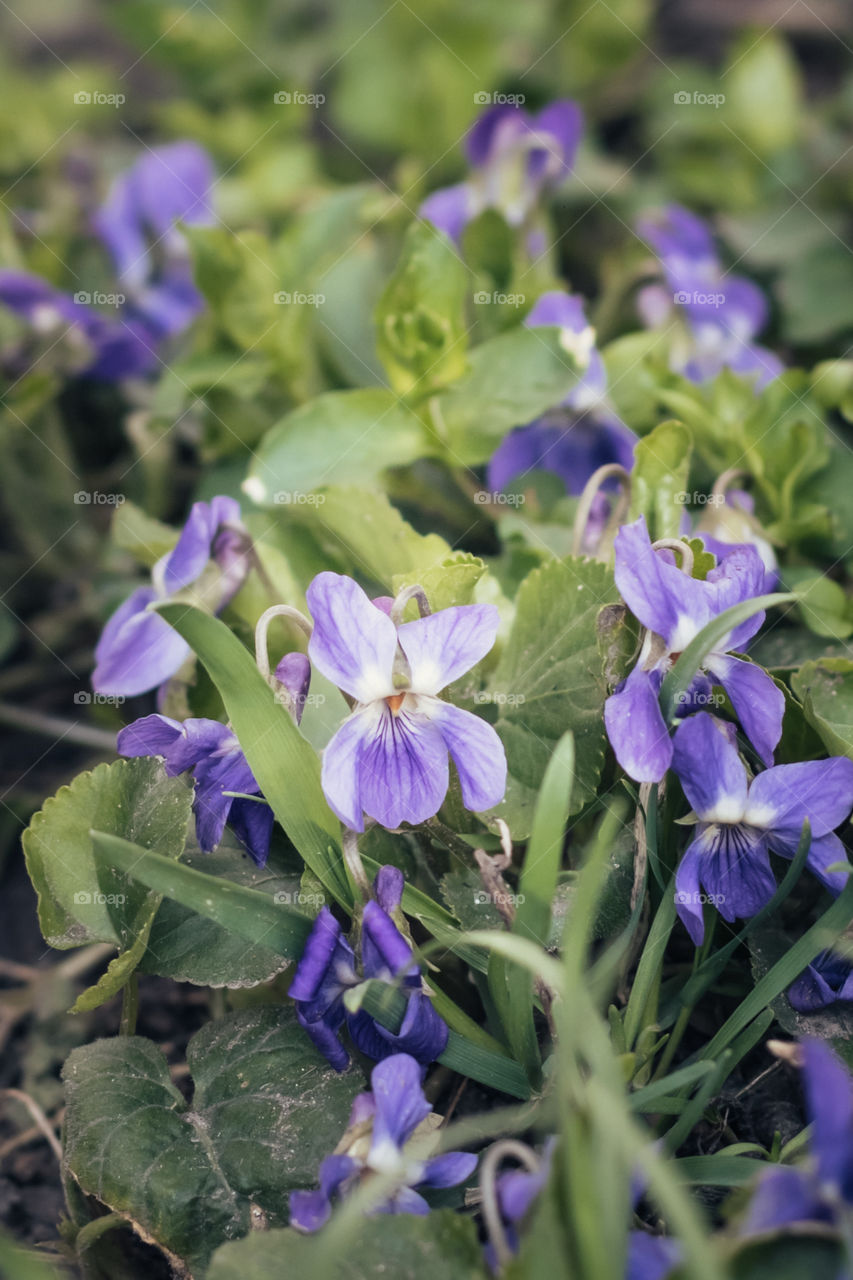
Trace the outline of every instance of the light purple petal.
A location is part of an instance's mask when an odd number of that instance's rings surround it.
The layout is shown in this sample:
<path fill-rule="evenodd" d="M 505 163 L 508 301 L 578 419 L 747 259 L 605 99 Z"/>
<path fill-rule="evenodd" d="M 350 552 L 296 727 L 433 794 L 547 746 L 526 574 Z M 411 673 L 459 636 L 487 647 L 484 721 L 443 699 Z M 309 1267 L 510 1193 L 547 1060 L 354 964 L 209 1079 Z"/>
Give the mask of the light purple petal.
<path fill-rule="evenodd" d="M 390 1143 L 399 1150 L 410 1137 L 420 1122 L 430 1114 L 431 1108 L 424 1095 L 421 1085 L 421 1065 L 409 1054 L 395 1054 L 375 1066 L 371 1074 L 371 1088 L 376 1106 L 371 1144 L 371 1157 L 380 1147 Z"/>
<path fill-rule="evenodd" d="M 656 782 L 661 780 L 669 767 L 672 757 L 672 743 L 659 706 L 658 695 L 662 678 L 660 672 L 647 672 L 636 666 L 618 690 L 605 701 L 604 719 L 608 737 L 619 764 L 631 778 L 640 782 Z"/>
<path fill-rule="evenodd" d="M 706 665 L 725 688 L 744 731 L 766 766 L 773 765 L 773 753 L 781 737 L 785 703 L 784 696 L 769 674 L 761 667 L 729 656 L 712 658 Z"/>
<path fill-rule="evenodd" d="M 808 1114 L 813 1126 L 811 1146 L 817 1160 L 820 1182 L 834 1184 L 849 1199 L 853 1167 L 853 1083 L 848 1072 L 833 1051 L 822 1041 L 807 1037 L 802 1041 L 804 1080 Z"/>
<path fill-rule="evenodd" d="M 625 1280 L 664 1280 L 681 1262 L 683 1251 L 680 1241 L 672 1237 L 654 1236 L 642 1231 L 631 1231 L 628 1235 L 628 1248 L 626 1262 Z"/>
<path fill-rule="evenodd" d="M 497 608 L 489 603 L 451 607 L 400 626 L 397 633 L 400 645 L 408 660 L 411 673 L 411 689 L 418 694 L 435 695 L 479 662 L 494 646 L 500 618 Z"/>
<path fill-rule="evenodd" d="M 577 102 L 567 99 L 553 102 L 539 112 L 532 122 L 535 131 L 551 135 L 562 154 L 564 172 L 570 170 L 573 165 L 576 151 L 582 136 L 584 127 L 583 111 Z"/>
<path fill-rule="evenodd" d="M 153 588 L 142 587 L 136 590 L 106 624 L 95 651 L 96 666 L 92 678 L 93 687 L 99 692 L 107 695 L 128 697 L 147 692 L 161 684 L 177 672 L 191 651 L 188 645 L 162 617 L 147 610 L 147 605 L 157 598 Z"/>
<path fill-rule="evenodd" d="M 472 713 L 436 699 L 430 703 L 428 714 L 440 733 L 457 769 L 465 808 L 475 812 L 482 812 L 500 803 L 504 797 L 506 788 L 507 765 L 504 747 L 494 728 L 485 721 Z"/>
<path fill-rule="evenodd" d="M 642 515 L 635 521 L 622 527 L 614 540 L 616 584 L 626 604 L 642 624 L 663 637 L 670 650 L 680 652 L 710 618 L 709 593 L 706 584 L 693 579 L 653 550 L 645 520 Z"/>
<path fill-rule="evenodd" d="M 690 844 L 683 855 L 676 871 L 675 888 L 675 899 L 677 913 L 696 946 L 701 945 L 704 939 L 704 931 L 703 896 L 700 885 L 700 865 L 703 853 L 703 847 L 698 838 Z"/>
<path fill-rule="evenodd" d="M 386 913 L 390 914 L 399 908 L 405 883 L 405 878 L 402 871 L 398 867 L 386 864 L 380 867 L 373 882 L 373 891 L 377 902 Z"/>
<path fill-rule="evenodd" d="M 705 711 L 685 719 L 677 728 L 674 739 L 673 764 L 689 803 L 698 816 L 705 821 L 736 823 L 742 819 L 747 800 L 747 774 L 736 748 L 718 722 Z"/>
<path fill-rule="evenodd" d="M 331 1216 L 331 1204 L 321 1190 L 307 1191 L 296 1190 L 289 1194 L 290 1226 L 307 1233 L 312 1233 L 324 1226 Z"/>
<path fill-rule="evenodd" d="M 476 208 L 474 194 L 469 183 L 464 182 L 451 186 L 436 190 L 423 201 L 418 212 L 420 217 L 429 222 L 455 242 L 458 242 L 467 223 L 471 219 Z"/>
<path fill-rule="evenodd" d="M 742 545 L 730 549 L 721 562 L 708 573 L 706 582 L 709 598 L 710 615 L 716 615 L 735 605 L 760 595 L 764 589 L 765 571 L 763 561 L 754 546 Z M 764 611 L 759 611 L 739 625 L 715 646 L 718 653 L 741 647 L 758 632 L 765 618 Z"/>
<path fill-rule="evenodd" d="M 738 825 L 703 828 L 695 843 L 701 847 L 699 875 L 708 897 L 723 918 L 730 922 L 738 918 L 748 918 L 754 915 L 768 903 L 776 891 L 776 882 L 770 867 L 766 839 L 756 836 L 752 829 Z"/>
<path fill-rule="evenodd" d="M 475 1170 L 478 1162 L 478 1157 L 473 1154 L 458 1152 L 450 1152 L 428 1161 L 423 1176 L 417 1185 L 439 1188 L 455 1186 L 467 1180 Z"/>
<path fill-rule="evenodd" d="M 311 675 L 310 661 L 306 654 L 295 651 L 284 656 L 275 668 L 275 679 L 284 686 L 291 699 L 297 725 L 301 722 L 310 685 Z"/>
<path fill-rule="evenodd" d="M 812 841 L 806 860 L 806 865 L 831 892 L 836 895 L 844 889 L 850 878 L 850 872 L 842 871 L 829 871 L 830 867 L 840 864 L 850 865 L 847 856 L 846 851 L 838 836 L 833 833 L 829 833 Z M 770 836 L 771 847 L 783 857 L 791 857 L 792 853 L 789 848 L 783 848 Z"/>
<path fill-rule="evenodd" d="M 152 714 L 135 721 L 121 730 L 117 737 L 117 753 L 125 757 L 160 756 L 167 758 L 176 741 L 182 737 L 183 731 L 181 723 L 160 714 Z"/>
<path fill-rule="evenodd" d="M 742 1228 L 743 1233 L 749 1235 L 767 1232 L 789 1224 L 825 1219 L 827 1212 L 816 1196 L 813 1180 L 804 1169 L 791 1167 L 775 1166 L 761 1173 Z"/>
<path fill-rule="evenodd" d="M 524 321 L 525 327 L 537 327 L 554 326 L 568 330 L 574 334 L 580 334 L 589 326 L 584 310 L 583 298 L 579 295 L 572 295 L 563 290 L 551 290 L 539 296 Z"/>
<path fill-rule="evenodd" d="M 381 702 L 364 714 L 370 717 L 371 729 L 363 738 L 359 759 L 361 802 L 365 812 L 386 827 L 397 828 L 403 821 L 416 825 L 435 815 L 446 795 L 449 779 L 447 748 L 437 726 L 416 707 L 410 711 L 411 694 L 407 696 L 397 713 Z"/>
<path fill-rule="evenodd" d="M 314 621 L 314 628 L 308 651 L 311 661 L 328 679 L 362 703 L 393 695 L 392 671 L 397 641 L 396 629 L 388 616 L 373 605 L 364 592 L 351 578 L 330 572 L 322 572 L 314 578 L 305 595 Z"/>
<path fill-rule="evenodd" d="M 362 749 L 373 733 L 375 718 L 370 708 L 356 713 L 347 719 L 336 732 L 323 752 L 321 778 L 322 788 L 328 804 L 337 817 L 352 830 L 360 832 L 364 830 L 363 806 L 361 796 L 361 781 L 360 764 Z"/>
<path fill-rule="evenodd" d="M 467 134 L 465 143 L 469 163 L 477 169 L 493 161 L 498 153 L 508 149 L 526 135 L 530 129 L 529 117 L 525 111 L 513 104 L 497 104 L 482 112 Z"/>
<path fill-rule="evenodd" d="M 796 848 L 804 820 L 809 820 L 813 837 L 818 838 L 827 834 L 847 818 L 853 805 L 853 762 L 845 757 L 831 757 L 826 760 L 776 766 L 758 775 L 750 785 L 747 818 L 757 825 L 773 830 L 774 835 Z"/>
<path fill-rule="evenodd" d="M 198 502 L 193 505 L 177 543 L 167 560 L 164 575 L 165 588 L 170 593 L 174 593 L 196 580 L 201 574 L 212 555 L 212 546 L 217 531 L 223 523 L 240 522 L 241 514 L 239 503 L 227 497 L 218 497 L 209 502 Z"/>

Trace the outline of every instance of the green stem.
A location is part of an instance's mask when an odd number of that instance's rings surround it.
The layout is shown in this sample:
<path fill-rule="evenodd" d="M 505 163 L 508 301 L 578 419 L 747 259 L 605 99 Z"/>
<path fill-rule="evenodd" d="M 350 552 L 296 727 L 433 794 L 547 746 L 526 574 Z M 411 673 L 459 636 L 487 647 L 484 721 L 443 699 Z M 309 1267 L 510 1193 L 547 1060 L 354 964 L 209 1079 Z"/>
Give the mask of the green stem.
<path fill-rule="evenodd" d="M 135 971 L 129 977 L 122 991 L 122 1005 L 119 1034 L 123 1036 L 134 1036 L 138 1012 L 138 979 Z"/>

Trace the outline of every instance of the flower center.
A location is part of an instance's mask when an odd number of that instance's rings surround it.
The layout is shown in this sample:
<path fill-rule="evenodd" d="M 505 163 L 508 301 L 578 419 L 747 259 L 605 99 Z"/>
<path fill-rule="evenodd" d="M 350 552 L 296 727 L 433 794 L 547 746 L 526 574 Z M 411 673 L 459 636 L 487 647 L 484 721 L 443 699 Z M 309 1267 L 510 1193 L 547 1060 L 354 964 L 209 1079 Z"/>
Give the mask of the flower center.
<path fill-rule="evenodd" d="M 398 715 L 403 702 L 406 695 L 404 691 L 387 697 L 385 699 L 391 710 L 394 715 Z"/>

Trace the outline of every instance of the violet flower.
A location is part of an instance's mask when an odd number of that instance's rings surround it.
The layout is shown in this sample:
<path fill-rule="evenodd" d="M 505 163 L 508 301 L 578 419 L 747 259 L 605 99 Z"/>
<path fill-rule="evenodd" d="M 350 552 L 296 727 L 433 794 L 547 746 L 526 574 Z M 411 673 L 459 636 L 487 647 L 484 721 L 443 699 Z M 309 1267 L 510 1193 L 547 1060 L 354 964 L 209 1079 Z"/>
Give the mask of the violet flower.
<path fill-rule="evenodd" d="M 323 755 L 322 786 L 331 809 L 351 830 L 364 830 L 364 814 L 393 829 L 405 821 L 417 825 L 436 814 L 449 786 L 448 752 L 457 767 L 464 806 L 479 813 L 502 800 L 506 782 L 506 761 L 503 747 L 494 729 L 478 716 L 440 700 L 437 693 L 476 664 L 494 646 L 499 616 L 493 605 L 456 606 L 398 626 L 351 578 L 326 571 L 316 576 L 306 592 L 315 627 L 307 650 L 314 666 L 356 701 L 355 709 L 330 741 Z"/>
<path fill-rule="evenodd" d="M 498 492 L 531 470 L 546 470 L 558 476 L 569 494 L 579 495 L 594 472 L 606 464 L 616 463 L 631 471 L 636 436 L 603 406 L 607 382 L 603 361 L 595 345 L 595 333 L 586 320 L 581 297 L 557 290 L 541 295 L 524 322 L 527 327 L 557 326 L 562 330 L 564 347 L 574 354 L 584 374 L 560 406 L 527 426 L 517 427 L 507 435 L 490 460 L 487 476 L 488 489 L 493 493 Z M 604 509 L 592 514 L 606 517 L 607 500 L 602 496 L 599 506 Z"/>
<path fill-rule="evenodd" d="M 805 1014 L 818 1011 L 838 1002 L 853 1002 L 853 967 L 848 959 L 831 950 L 823 950 L 795 980 L 787 991 L 788 1000 L 794 1009 Z"/>
<path fill-rule="evenodd" d="M 672 743 L 657 698 L 664 676 L 677 657 L 710 620 L 732 606 L 762 593 L 766 570 L 753 546 L 731 549 L 702 582 L 676 568 L 669 551 L 654 551 L 643 516 L 620 530 L 614 542 L 616 585 L 629 609 L 648 630 L 636 666 L 605 703 L 605 726 L 620 766 L 637 782 L 660 782 L 672 760 Z M 765 615 L 761 611 L 730 631 L 704 659 L 703 668 L 726 690 L 745 733 L 766 765 L 772 764 L 774 749 L 781 735 L 784 697 L 765 670 L 731 654 L 758 632 Z M 691 691 L 707 701 L 711 684 L 701 675 Z M 690 710 L 690 691 L 681 712 Z"/>
<path fill-rule="evenodd" d="M 843 757 L 770 767 L 749 782 L 746 768 L 732 740 L 735 731 L 703 711 L 683 721 L 675 732 L 673 766 L 699 822 L 693 838 L 675 872 L 677 912 L 697 946 L 704 939 L 703 901 L 713 901 L 723 919 L 747 918 L 757 913 L 773 896 L 777 885 L 769 862 L 769 851 L 791 860 L 796 854 L 804 821 L 809 820 L 812 838 L 806 865 L 835 894 L 847 884 L 847 872 L 830 870 L 831 865 L 847 862 L 845 850 L 834 829 L 849 816 L 853 803 L 853 761 Z"/>
<path fill-rule="evenodd" d="M 377 1065 L 371 1073 L 371 1091 L 355 1097 L 349 1124 L 349 1143 L 346 1136 L 339 1151 L 323 1160 L 319 1172 L 320 1189 L 316 1191 L 295 1191 L 290 1194 L 290 1225 L 304 1232 L 318 1231 L 331 1217 L 333 1199 L 344 1199 L 364 1180 L 375 1174 L 398 1174 L 398 1188 L 372 1212 L 428 1215 L 430 1206 L 418 1188 L 448 1188 L 464 1182 L 476 1168 L 477 1156 L 456 1151 L 432 1156 L 438 1136 L 434 1124 L 430 1124 L 431 1108 L 422 1091 L 420 1066 L 409 1054 L 397 1053 Z"/>
<path fill-rule="evenodd" d="M 815 1222 L 838 1225 L 842 1215 L 848 1219 L 853 1205 L 853 1082 L 848 1072 L 826 1043 L 807 1037 L 800 1045 L 807 1116 L 812 1127 L 810 1141 L 811 1163 L 803 1166 L 778 1165 L 762 1173 L 741 1231 L 742 1236 L 761 1233 L 796 1223 Z"/>
<path fill-rule="evenodd" d="M 583 117 L 580 107 L 569 99 L 553 102 L 534 117 L 517 105 L 496 105 L 483 112 L 473 125 L 466 138 L 466 151 L 471 170 L 471 176 L 462 183 L 435 191 L 421 204 L 420 215 L 457 242 L 468 223 L 487 209 L 498 209 L 510 226 L 519 227 L 527 220 L 545 190 L 556 185 L 570 172 L 583 128 Z"/>
<path fill-rule="evenodd" d="M 754 515 L 755 502 L 750 494 L 742 490 L 730 489 L 723 496 L 724 501 L 708 505 L 695 531 L 695 536 L 701 540 L 705 549 L 715 555 L 718 562 L 734 549 L 752 546 L 758 553 L 764 566 L 765 574 L 761 594 L 776 590 L 779 582 L 778 561 L 772 545 L 764 535 Z"/>
<path fill-rule="evenodd" d="M 673 351 L 673 367 L 697 384 L 715 376 L 725 367 L 744 375 L 754 375 L 759 389 L 778 376 L 785 367 L 776 355 L 752 341 L 767 322 L 768 307 L 762 291 L 749 279 L 727 273 L 721 265 L 709 229 L 699 217 L 679 205 L 670 205 L 660 214 L 639 220 L 638 233 L 652 248 L 660 261 L 668 287 L 650 286 L 642 290 L 637 300 L 642 319 L 650 327 L 660 327 L 678 313 L 686 319 L 688 340 L 680 349 L 677 342 Z"/>
<path fill-rule="evenodd" d="M 211 561 L 219 568 L 213 588 L 213 611 L 218 613 L 232 599 L 246 578 L 250 567 L 248 535 L 242 526 L 239 502 L 227 496 L 216 496 L 209 502 L 195 502 L 174 549 L 154 565 L 151 585 L 137 588 L 108 620 L 95 650 L 96 665 L 92 679 L 94 689 L 106 695 L 129 697 L 152 690 L 176 674 L 190 653 L 189 646 L 168 623 L 148 606 L 164 600 L 197 582 Z"/>
<path fill-rule="evenodd" d="M 208 225 L 214 220 L 209 198 L 215 175 L 208 154 L 195 143 L 184 141 L 151 150 L 115 180 L 102 207 L 95 213 L 94 228 L 113 259 L 118 274 L 117 289 L 126 298 L 119 311 L 109 315 L 101 314 L 78 295 L 68 295 L 32 273 L 15 270 L 0 270 L 0 302 L 26 322 L 37 334 L 60 337 L 63 328 L 82 349 L 85 362 L 79 371 L 91 378 L 108 381 L 149 374 L 158 365 L 157 346 L 166 338 L 184 330 L 203 307 L 203 300 L 194 286 L 186 241 L 175 224 Z"/>
<path fill-rule="evenodd" d="M 419 969 L 411 960 L 411 948 L 390 917 L 400 906 L 404 881 L 401 871 L 390 865 L 379 869 L 374 885 L 375 899 L 366 904 L 362 918 L 361 939 L 363 978 L 358 976 L 354 951 L 333 914 L 324 906 L 315 920 L 288 993 L 296 1002 L 297 1020 L 336 1071 L 344 1071 L 351 1060 L 338 1035 L 345 1022 L 354 1044 L 367 1056 L 377 1060 L 405 1051 L 425 1066 L 445 1051 L 449 1030 L 424 991 Z M 402 989 L 407 998 L 406 1012 L 398 1033 L 391 1032 L 361 1010 L 354 1014 L 345 1009 L 343 998 L 347 990 L 366 978 L 390 981 L 404 971 Z"/>

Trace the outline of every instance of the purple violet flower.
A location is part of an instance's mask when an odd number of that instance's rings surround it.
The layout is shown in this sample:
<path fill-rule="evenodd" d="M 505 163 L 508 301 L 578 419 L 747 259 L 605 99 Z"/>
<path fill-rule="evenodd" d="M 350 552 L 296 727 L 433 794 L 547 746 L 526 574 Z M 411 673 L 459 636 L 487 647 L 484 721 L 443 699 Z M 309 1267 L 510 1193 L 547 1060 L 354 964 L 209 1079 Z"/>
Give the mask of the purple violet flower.
<path fill-rule="evenodd" d="M 421 204 L 420 215 L 457 242 L 468 224 L 488 208 L 498 209 L 510 226 L 519 227 L 526 221 L 545 189 L 556 185 L 570 172 L 583 129 L 583 117 L 580 107 L 569 99 L 553 102 L 534 117 L 517 105 L 495 105 L 481 114 L 467 135 L 466 150 L 472 172 L 469 178 L 461 183 L 435 191 Z"/>
<path fill-rule="evenodd" d="M 823 950 L 794 981 L 787 991 L 788 1000 L 794 1009 L 805 1014 L 818 1011 L 838 1002 L 853 1002 L 853 965 L 842 956 L 831 950 Z"/>
<path fill-rule="evenodd" d="M 313 665 L 357 702 L 353 712 L 332 738 L 323 755 L 322 786 L 331 809 L 351 830 L 364 830 L 364 813 L 389 828 L 420 823 L 433 816 L 442 804 L 449 785 L 448 752 L 457 767 L 465 807 L 479 813 L 502 800 L 506 782 L 506 761 L 503 747 L 494 729 L 479 717 L 439 699 L 438 693 L 477 663 L 492 648 L 497 634 L 498 612 L 491 604 L 456 606 L 399 626 L 350 578 L 326 571 L 314 578 L 306 594 L 315 625 L 308 651 Z"/>
<path fill-rule="evenodd" d="M 708 505 L 694 535 L 702 541 L 704 547 L 720 560 L 736 548 L 753 546 L 761 558 L 765 571 L 761 594 L 775 591 L 779 582 L 778 561 L 772 545 L 764 535 L 754 516 L 755 503 L 751 495 L 743 490 L 729 489 L 724 496 L 724 501 Z"/>
<path fill-rule="evenodd" d="M 657 698 L 665 673 L 680 654 L 710 620 L 736 604 L 761 594 L 766 570 L 753 546 L 732 548 L 702 582 L 687 575 L 672 563 L 671 551 L 654 551 L 643 516 L 621 529 L 614 542 L 616 584 L 629 609 L 648 630 L 636 665 L 605 705 L 605 727 L 619 763 L 635 781 L 660 782 L 672 760 L 672 743 Z M 765 670 L 730 653 L 744 645 L 761 627 L 765 615 L 761 611 L 731 631 L 704 660 L 704 668 L 725 688 L 745 733 L 766 765 L 772 764 L 774 749 L 781 735 L 784 697 Z M 700 681 L 693 687 L 707 698 L 711 691 Z M 681 712 L 691 709 L 688 701 Z"/>
<path fill-rule="evenodd" d="M 812 1161 L 804 1166 L 777 1165 L 762 1173 L 740 1234 L 751 1235 L 802 1222 L 838 1223 L 841 1215 L 848 1217 L 853 1204 L 853 1081 L 839 1059 L 823 1041 L 807 1038 L 800 1043 L 807 1117 L 812 1125 L 810 1146 Z"/>
<path fill-rule="evenodd" d="M 726 273 L 721 264 L 709 230 L 699 217 L 679 205 L 669 205 L 661 214 L 639 220 L 637 233 L 651 246 L 661 263 L 668 287 L 653 285 L 641 291 L 637 301 L 641 316 L 648 327 L 657 327 L 668 322 L 674 313 L 681 311 L 687 321 L 689 340 L 687 347 L 673 352 L 673 367 L 696 383 L 715 377 L 725 366 L 744 375 L 756 375 L 756 386 L 760 389 L 784 371 L 784 365 L 774 353 L 752 341 L 766 324 L 768 309 L 762 290 L 747 278 Z"/>
<path fill-rule="evenodd" d="M 834 864 L 847 862 L 845 850 L 834 829 L 849 816 L 853 803 L 853 762 L 845 757 L 770 767 L 751 780 L 733 742 L 734 730 L 703 711 L 683 721 L 675 732 L 673 764 L 687 798 L 699 820 L 694 836 L 676 871 L 676 910 L 697 946 L 704 939 L 703 901 L 713 901 L 723 919 L 747 918 L 757 913 L 772 897 L 777 887 L 768 857 L 770 851 L 791 860 L 796 853 L 804 820 L 809 819 L 812 839 L 806 865 L 831 892 L 838 893 L 847 882 L 847 872 L 828 869 Z"/>
<path fill-rule="evenodd" d="M 189 646 L 165 620 L 148 607 L 155 602 L 163 601 L 197 581 L 211 561 L 220 568 L 215 591 L 214 612 L 220 612 L 239 590 L 250 568 L 248 535 L 242 527 L 240 503 L 227 496 L 216 496 L 209 502 L 195 502 L 174 549 L 154 565 L 151 585 L 137 588 L 108 620 L 95 650 L 96 665 L 92 679 L 94 689 L 108 695 L 130 697 L 150 691 L 175 675 L 191 652 Z"/>
<path fill-rule="evenodd" d="M 304 1232 L 314 1232 L 323 1226 L 331 1216 L 333 1199 L 344 1199 L 361 1180 L 377 1173 L 399 1175 L 399 1187 L 374 1212 L 428 1215 L 429 1205 L 417 1188 L 446 1188 L 458 1185 L 470 1177 L 477 1165 L 476 1155 L 454 1151 L 431 1157 L 438 1136 L 434 1125 L 429 1122 L 431 1108 L 423 1093 L 420 1066 L 409 1054 L 397 1053 L 378 1064 L 371 1073 L 371 1092 L 358 1095 L 354 1101 L 349 1128 L 350 1139 L 338 1144 L 345 1149 L 325 1158 L 319 1169 L 320 1190 L 290 1193 L 290 1225 Z"/>
<path fill-rule="evenodd" d="M 489 463 L 487 481 L 489 490 L 494 493 L 502 490 L 515 480 L 532 470 L 546 470 L 558 476 L 569 494 L 579 495 L 594 471 L 609 463 L 619 463 L 629 472 L 633 465 L 636 436 L 602 405 L 606 391 L 606 373 L 601 356 L 595 346 L 595 332 L 587 323 L 581 297 L 557 290 L 541 295 L 524 322 L 527 327 L 557 326 L 561 328 L 565 347 L 574 353 L 585 373 L 561 406 L 528 425 L 516 428 L 506 436 Z M 606 520 L 607 501 L 602 496 L 603 515 Z"/>
<path fill-rule="evenodd" d="M 418 967 L 411 960 L 411 948 L 391 918 L 400 906 L 404 881 L 401 871 L 390 865 L 379 869 L 374 884 L 375 899 L 366 904 L 362 920 L 361 942 L 363 978 L 358 976 L 354 951 L 329 908 L 323 907 L 316 919 L 295 972 L 288 994 L 295 1000 L 298 1022 L 335 1069 L 342 1072 L 349 1065 L 349 1055 L 337 1036 L 344 1022 L 355 1045 L 367 1056 L 377 1060 L 405 1051 L 425 1066 L 445 1051 L 449 1030 L 425 992 Z M 344 992 L 366 978 L 390 981 L 404 971 L 402 989 L 407 998 L 407 1008 L 398 1033 L 391 1032 L 361 1010 L 352 1015 L 343 1004 Z"/>

